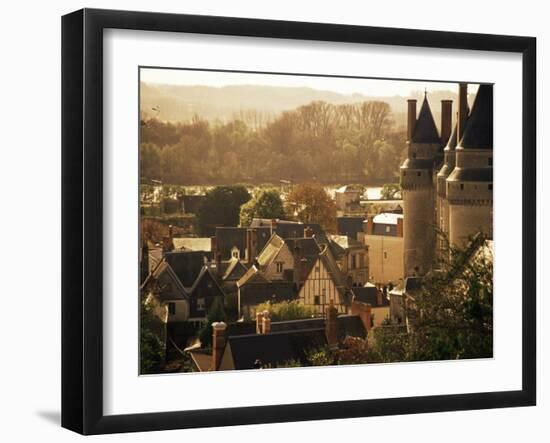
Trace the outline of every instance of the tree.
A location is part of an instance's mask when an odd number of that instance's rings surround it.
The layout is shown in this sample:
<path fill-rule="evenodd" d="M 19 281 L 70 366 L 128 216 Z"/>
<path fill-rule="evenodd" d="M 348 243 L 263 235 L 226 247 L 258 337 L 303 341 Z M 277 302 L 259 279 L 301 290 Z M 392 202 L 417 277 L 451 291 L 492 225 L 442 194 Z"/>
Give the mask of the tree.
<path fill-rule="evenodd" d="M 203 236 L 214 236 L 216 226 L 237 226 L 239 222 L 239 215 L 241 206 L 250 200 L 250 195 L 244 186 L 220 186 L 214 188 L 206 193 L 206 197 L 198 211 L 197 218 L 199 230 Z"/>
<path fill-rule="evenodd" d="M 226 321 L 226 316 L 224 307 L 220 297 L 216 297 L 209 308 L 207 316 L 206 323 L 203 327 L 199 332 L 199 337 L 201 344 L 203 348 L 207 348 L 211 346 L 212 342 L 212 337 L 213 333 L 212 328 L 212 323 Z"/>
<path fill-rule="evenodd" d="M 336 205 L 321 185 L 317 184 L 301 184 L 294 187 L 287 199 L 287 202 L 292 214 L 300 221 L 304 223 L 318 223 L 327 231 L 334 232 L 336 225 Z"/>
<path fill-rule="evenodd" d="M 165 359 L 165 346 L 159 335 L 161 327 L 160 322 L 154 315 L 150 306 L 142 301 L 140 312 L 140 374 L 151 374 L 160 372 Z"/>
<path fill-rule="evenodd" d="M 401 191 L 401 186 L 398 184 L 391 183 L 389 184 L 384 184 L 381 191 L 381 195 L 382 199 L 389 200 L 391 200 L 400 197 Z"/>
<path fill-rule="evenodd" d="M 240 216 L 240 225 L 245 227 L 250 225 L 253 218 L 260 218 L 275 219 L 284 218 L 284 209 L 282 200 L 278 191 L 274 189 L 262 189 L 255 194 L 254 197 L 241 207 Z"/>
<path fill-rule="evenodd" d="M 483 235 L 476 235 L 465 249 L 450 247 L 444 257 L 450 257 L 441 261 L 439 268 L 424 278 L 421 290 L 415 299 L 407 302 L 408 315 L 411 320 L 409 327 L 387 324 L 374 329 L 370 359 L 381 362 L 442 360 L 472 358 L 488 358 L 493 356 L 493 268 L 492 255 Z"/>

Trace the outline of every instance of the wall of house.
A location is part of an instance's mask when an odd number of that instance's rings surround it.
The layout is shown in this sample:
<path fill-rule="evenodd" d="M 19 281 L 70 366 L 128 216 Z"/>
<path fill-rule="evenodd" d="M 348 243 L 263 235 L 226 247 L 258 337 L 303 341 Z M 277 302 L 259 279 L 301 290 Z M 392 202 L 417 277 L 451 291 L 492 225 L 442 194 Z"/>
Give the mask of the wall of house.
<path fill-rule="evenodd" d="M 275 259 L 267 266 L 264 272 L 264 276 L 269 280 L 282 280 L 284 277 L 284 270 L 294 270 L 294 257 L 287 244 L 284 244 L 281 248 Z M 283 262 L 283 272 L 278 274 L 276 262 Z"/>
<path fill-rule="evenodd" d="M 365 234 L 364 241 L 369 249 L 369 270 L 371 282 L 377 284 L 386 284 L 391 281 L 392 283 L 397 284 L 399 280 L 404 278 L 404 237 L 396 237 L 372 235 Z"/>
<path fill-rule="evenodd" d="M 229 343 L 225 346 L 224 352 L 222 356 L 218 370 L 220 371 L 227 370 L 234 370 L 235 368 L 233 359 L 232 354 L 231 347 Z"/>
<path fill-rule="evenodd" d="M 329 305 L 331 298 L 340 313 L 346 313 L 347 309 L 345 305 L 345 301 L 340 294 L 334 282 L 332 277 L 329 273 L 322 260 L 318 259 L 316 263 L 311 270 L 304 284 L 300 290 L 298 297 L 299 302 L 311 308 L 318 314 L 324 314 L 326 309 Z M 319 304 L 316 303 L 316 296 L 318 296 Z"/>
<path fill-rule="evenodd" d="M 167 321 L 168 323 L 184 321 L 188 320 L 189 316 L 189 302 L 186 300 L 176 300 L 172 301 L 168 301 L 163 303 L 165 307 L 167 315 Z M 169 303 L 174 303 L 175 310 L 175 314 L 169 314 Z"/>

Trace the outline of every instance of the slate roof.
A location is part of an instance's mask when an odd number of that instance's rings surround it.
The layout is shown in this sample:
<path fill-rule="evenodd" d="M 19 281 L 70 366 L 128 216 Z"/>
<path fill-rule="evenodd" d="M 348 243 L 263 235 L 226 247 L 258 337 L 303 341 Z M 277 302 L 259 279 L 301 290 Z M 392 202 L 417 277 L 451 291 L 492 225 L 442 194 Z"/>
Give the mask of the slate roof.
<path fill-rule="evenodd" d="M 372 286 L 367 286 L 365 287 L 355 287 L 350 290 L 354 293 L 353 300 L 358 301 L 369 304 L 373 307 L 381 307 L 388 306 L 389 302 L 386 297 L 382 297 L 382 304 L 380 305 L 378 304 L 377 291 L 376 287 Z"/>
<path fill-rule="evenodd" d="M 290 301 L 296 299 L 297 293 L 295 286 L 293 282 L 283 281 L 260 282 L 256 283 L 252 281 L 248 281 L 246 284 L 240 287 L 240 305 L 254 306 L 269 301 L 273 303 L 277 303 L 285 301 Z"/>
<path fill-rule="evenodd" d="M 245 264 L 239 260 L 235 258 L 231 258 L 229 262 L 226 262 L 227 266 L 222 276 L 222 280 L 226 281 L 227 280 L 238 280 L 246 273 L 248 269 Z"/>
<path fill-rule="evenodd" d="M 170 266 L 176 274 L 184 287 L 191 287 L 197 278 L 203 267 L 205 254 L 201 251 L 171 251 L 164 254 L 164 259 Z"/>
<path fill-rule="evenodd" d="M 363 232 L 363 225 L 364 217 L 337 217 L 337 228 L 338 234 L 348 236 L 354 239 L 357 239 L 357 232 Z"/>
<path fill-rule="evenodd" d="M 465 127 L 464 134 L 459 143 L 458 149 L 482 149 L 493 150 L 493 85 L 482 84 L 479 88 L 470 114 Z"/>
<path fill-rule="evenodd" d="M 458 129 L 456 123 L 455 125 L 452 132 L 450 137 L 447 143 L 446 142 L 445 150 L 449 151 L 455 149 L 457 145 L 457 133 Z"/>
<path fill-rule="evenodd" d="M 426 96 L 424 98 L 416 124 L 413 136 L 411 141 L 414 143 L 441 143 L 441 142 L 433 116 Z"/>
<path fill-rule="evenodd" d="M 222 260 L 227 260 L 231 258 L 231 249 L 236 246 L 240 251 L 241 255 L 241 259 L 244 259 L 247 243 L 247 228 L 243 227 L 216 227 L 215 235 L 217 251 L 221 253 Z M 261 251 L 269 239 L 270 235 L 269 228 L 264 227 L 262 228 L 257 228 L 257 252 Z"/>
<path fill-rule="evenodd" d="M 282 238 L 284 239 L 289 238 L 297 238 L 304 237 L 304 229 L 308 227 L 313 230 L 316 239 L 319 244 L 328 243 L 328 240 L 324 231 L 320 225 L 316 223 L 304 223 L 286 220 L 276 219 L 274 232 Z M 254 218 L 250 224 L 250 228 L 261 228 L 271 230 L 271 226 L 272 220 L 270 219 Z"/>
<path fill-rule="evenodd" d="M 426 169 L 430 170 L 433 168 L 434 164 L 434 160 L 432 159 L 419 159 L 407 158 L 403 163 L 402 167 L 400 168 L 417 169 L 422 170 Z"/>
<path fill-rule="evenodd" d="M 256 360 L 260 361 L 263 367 L 275 367 L 291 360 L 299 360 L 303 365 L 307 363 L 307 351 L 327 346 L 327 341 L 324 329 L 310 329 L 308 330 L 274 332 L 267 334 L 253 334 L 228 337 L 228 344 L 231 350 L 235 369 L 239 370 L 244 369 L 254 369 Z"/>

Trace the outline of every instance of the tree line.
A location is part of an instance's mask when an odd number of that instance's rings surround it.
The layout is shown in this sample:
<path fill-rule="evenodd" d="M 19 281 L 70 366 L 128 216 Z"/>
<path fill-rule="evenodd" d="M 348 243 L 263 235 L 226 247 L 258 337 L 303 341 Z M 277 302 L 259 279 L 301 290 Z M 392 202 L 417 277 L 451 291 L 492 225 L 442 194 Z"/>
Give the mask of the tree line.
<path fill-rule="evenodd" d="M 280 114 L 277 118 L 262 125 L 237 116 L 229 122 L 210 122 L 197 116 L 189 121 L 175 124 L 153 118 L 140 121 L 140 174 L 142 179 L 154 179 L 169 183 L 185 185 L 246 183 L 258 184 L 271 183 L 277 184 L 283 179 L 299 183 L 313 181 L 325 184 L 335 184 L 353 182 L 373 182 L 395 178 L 405 154 L 405 130 L 401 127 L 397 128 L 389 104 L 377 101 L 338 105 L 317 101 Z"/>

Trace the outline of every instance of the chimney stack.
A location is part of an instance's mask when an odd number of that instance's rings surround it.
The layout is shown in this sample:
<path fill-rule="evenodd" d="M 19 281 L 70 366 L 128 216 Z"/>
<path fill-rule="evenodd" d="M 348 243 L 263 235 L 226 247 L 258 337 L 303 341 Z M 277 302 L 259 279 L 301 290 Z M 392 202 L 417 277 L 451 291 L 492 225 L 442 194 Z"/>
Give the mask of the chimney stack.
<path fill-rule="evenodd" d="M 414 134 L 416 122 L 416 106 L 418 100 L 414 99 L 407 100 L 408 104 L 407 127 L 407 141 L 411 142 Z"/>
<path fill-rule="evenodd" d="M 467 88 L 467 83 L 460 83 L 459 86 L 458 109 L 457 135 L 457 144 L 460 142 L 464 134 L 464 132 L 468 115 Z"/>
<path fill-rule="evenodd" d="M 371 304 L 353 300 L 351 307 L 351 314 L 354 315 L 359 316 L 367 332 L 369 332 L 372 326 L 371 319 Z"/>
<path fill-rule="evenodd" d="M 254 229 L 247 229 L 247 254 L 248 266 L 252 266 L 257 253 L 257 231 Z"/>
<path fill-rule="evenodd" d="M 382 289 L 378 288 L 376 288 L 377 303 L 378 307 L 382 306 L 383 305 L 383 301 L 384 295 Z"/>
<path fill-rule="evenodd" d="M 263 334 L 269 334 L 271 331 L 271 320 L 269 317 L 269 313 L 267 310 L 263 312 L 263 316 L 262 323 Z"/>
<path fill-rule="evenodd" d="M 403 237 L 403 217 L 399 217 L 397 218 L 396 235 L 398 237 Z"/>
<path fill-rule="evenodd" d="M 329 306 L 326 313 L 326 332 L 327 340 L 329 347 L 335 349 L 338 345 L 338 333 L 337 316 L 338 314 L 337 309 L 334 305 L 333 299 L 330 299 Z"/>
<path fill-rule="evenodd" d="M 211 370 L 217 371 L 220 365 L 222 356 L 224 351 L 226 342 L 225 333 L 227 325 L 223 322 L 213 322 L 212 325 L 213 332 L 212 349 L 212 366 Z"/>
<path fill-rule="evenodd" d="M 262 334 L 263 328 L 263 313 L 261 312 L 256 312 L 256 334 Z"/>
<path fill-rule="evenodd" d="M 451 135 L 452 127 L 452 100 L 441 100 L 441 139 L 443 144 L 446 145 Z"/>

